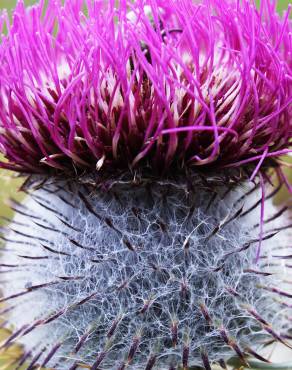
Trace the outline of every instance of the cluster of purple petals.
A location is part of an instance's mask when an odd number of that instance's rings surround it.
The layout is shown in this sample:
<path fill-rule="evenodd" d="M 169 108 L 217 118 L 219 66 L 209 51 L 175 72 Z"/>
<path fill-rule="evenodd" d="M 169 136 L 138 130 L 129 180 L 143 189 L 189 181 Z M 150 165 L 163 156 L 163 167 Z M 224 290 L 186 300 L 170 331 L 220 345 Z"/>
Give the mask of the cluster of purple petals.
<path fill-rule="evenodd" d="M 251 164 L 256 172 L 271 159 L 289 152 L 292 134 L 292 23 L 289 18 L 290 8 L 281 16 L 277 14 L 275 1 L 263 0 L 259 9 L 249 0 L 176 0 L 162 0 L 114 1 L 81 0 L 47 1 L 42 0 L 27 10 L 21 0 L 14 11 L 11 25 L 7 13 L 2 13 L 1 20 L 3 33 L 0 48 L 0 150 L 6 158 L 0 166 L 26 173 L 45 173 L 51 170 L 75 173 L 146 167 L 161 172 L 173 167 L 212 166 L 219 168 Z"/>

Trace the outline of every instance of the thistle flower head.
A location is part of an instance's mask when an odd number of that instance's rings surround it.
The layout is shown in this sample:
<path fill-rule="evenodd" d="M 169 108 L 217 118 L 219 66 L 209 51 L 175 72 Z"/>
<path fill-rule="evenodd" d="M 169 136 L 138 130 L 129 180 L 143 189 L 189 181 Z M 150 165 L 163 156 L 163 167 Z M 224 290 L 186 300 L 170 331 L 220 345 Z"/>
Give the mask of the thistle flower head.
<path fill-rule="evenodd" d="M 13 331 L 0 346 L 3 351 L 17 341 L 23 344 L 26 352 L 12 365 L 73 370 L 78 368 L 150 370 L 191 369 L 197 366 L 209 370 L 214 363 L 226 369 L 228 360 L 236 354 L 241 366 L 248 366 L 250 356 L 269 363 L 260 350 L 269 342 L 279 342 L 289 347 L 291 309 L 290 246 L 286 236 L 291 224 L 286 216 L 289 206 L 276 211 L 271 201 L 286 180 L 277 158 L 291 150 L 292 124 L 292 27 L 288 10 L 282 18 L 276 14 L 274 1 L 262 0 L 259 10 L 251 0 L 174 0 L 102 1 L 84 0 L 42 1 L 27 10 L 20 0 L 13 14 L 13 22 L 3 13 L 0 22 L 9 29 L 0 46 L 0 150 L 6 158 L 0 165 L 22 173 L 43 174 L 37 187 L 24 187 L 31 194 L 25 204 L 11 203 L 16 216 L 7 228 L 0 228 L 0 238 L 6 243 L 1 272 L 5 276 L 0 304 L 10 304 L 4 325 L 12 327 Z M 277 188 L 266 191 L 267 169 L 275 166 L 281 182 Z M 241 182 L 243 172 L 255 180 L 254 184 Z M 148 181 L 118 181 L 126 179 L 140 175 Z M 107 187 L 95 186 L 109 178 L 115 180 Z"/>
<path fill-rule="evenodd" d="M 278 156 L 288 151 L 292 132 L 292 62 L 291 23 L 288 12 L 282 19 L 277 14 L 275 8 L 268 0 L 263 0 L 259 10 L 248 0 L 239 1 L 203 0 L 197 3 L 190 0 L 178 1 L 122 1 L 117 5 L 113 2 L 73 1 L 50 1 L 44 13 L 44 0 L 27 10 L 21 0 L 13 13 L 13 23 L 6 37 L 2 35 L 0 77 L 0 128 L 1 132 L 0 147 L 9 162 L 1 165 L 21 172 L 46 173 L 52 171 L 71 173 L 95 173 L 100 170 L 106 173 L 121 170 L 149 168 L 161 174 L 170 168 L 179 169 L 198 166 L 217 168 L 250 165 L 256 172 Z M 7 15 L 2 14 L 2 24 L 9 23 Z"/>

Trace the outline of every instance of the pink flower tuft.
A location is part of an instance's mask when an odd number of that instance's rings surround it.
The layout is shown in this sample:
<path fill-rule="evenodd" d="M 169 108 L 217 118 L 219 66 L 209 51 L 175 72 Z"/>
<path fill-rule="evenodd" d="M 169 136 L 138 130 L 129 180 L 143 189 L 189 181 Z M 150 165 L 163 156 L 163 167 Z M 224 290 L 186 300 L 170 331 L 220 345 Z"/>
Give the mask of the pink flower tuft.
<path fill-rule="evenodd" d="M 0 149 L 7 159 L 0 166 L 26 173 L 46 173 L 51 168 L 60 173 L 91 173 L 99 170 L 106 171 L 149 168 L 160 173 L 168 169 L 200 166 L 217 168 L 251 165 L 254 175 L 274 158 L 291 151 L 292 121 L 292 24 L 289 18 L 291 6 L 281 19 L 270 1 L 262 0 L 260 10 L 249 0 L 204 0 L 195 3 L 191 0 L 169 1 L 156 0 L 120 1 L 117 7 L 114 2 L 71 0 L 62 5 L 62 1 L 50 1 L 45 10 L 45 1 L 28 9 L 20 0 L 13 14 L 13 24 L 9 25 L 8 16 L 3 12 L 1 19 L 2 25 L 8 25 L 8 35 L 2 37 L 0 52 Z"/>

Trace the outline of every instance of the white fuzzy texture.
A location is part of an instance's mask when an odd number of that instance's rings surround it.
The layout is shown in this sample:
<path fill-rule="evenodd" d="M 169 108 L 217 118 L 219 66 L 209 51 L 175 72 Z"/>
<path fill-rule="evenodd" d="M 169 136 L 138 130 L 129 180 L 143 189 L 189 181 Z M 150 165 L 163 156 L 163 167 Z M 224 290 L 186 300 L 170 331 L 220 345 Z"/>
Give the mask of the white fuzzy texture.
<path fill-rule="evenodd" d="M 58 341 L 63 344 L 48 364 L 59 369 L 68 369 L 77 360 L 92 365 L 101 353 L 107 352 L 98 369 L 117 369 L 125 362 L 130 369 L 145 369 L 151 354 L 157 355 L 154 369 L 165 369 L 182 364 L 184 348 L 189 348 L 189 365 L 201 364 L 201 350 L 206 351 L 211 362 L 229 358 L 236 354 L 233 348 L 222 339 L 220 328 L 225 330 L 243 352 L 247 345 L 257 351 L 268 337 L 268 333 L 257 320 L 248 313 L 247 308 L 253 308 L 278 334 L 287 329 L 287 316 L 291 310 L 279 304 L 279 300 L 292 303 L 290 299 L 268 291 L 262 287 L 277 287 L 284 291 L 286 287 L 283 278 L 286 260 L 275 256 L 287 254 L 288 240 L 286 230 L 263 242 L 260 261 L 255 266 L 255 257 L 259 242 L 253 242 L 244 250 L 231 254 L 259 236 L 260 205 L 243 217 L 232 218 L 242 206 L 243 213 L 259 200 L 261 193 L 257 190 L 245 197 L 250 187 L 239 187 L 226 194 L 227 189 L 218 188 L 216 198 L 212 192 L 199 188 L 195 192 L 171 185 L 155 185 L 130 189 L 114 188 L 108 192 L 100 191 L 89 195 L 85 189 L 81 190 L 86 202 L 78 196 L 75 190 L 64 189 L 60 186 L 49 185 L 32 193 L 15 217 L 2 259 L 5 264 L 14 266 L 5 276 L 4 296 L 9 296 L 39 284 L 57 282 L 51 286 L 35 290 L 9 301 L 14 307 L 8 316 L 15 329 L 32 324 L 36 328 L 18 339 L 29 349 L 39 350 L 45 346 L 48 352 Z M 288 222 L 285 216 L 264 225 L 265 236 L 274 228 Z M 265 203 L 265 220 L 278 212 L 268 199 Z M 46 319 L 63 309 L 62 315 L 47 324 L 36 324 L 37 319 Z M 75 354 L 73 349 L 85 333 L 89 334 L 79 351 Z M 247 269 L 274 273 L 270 277 L 246 271 Z M 202 314 L 202 306 L 207 310 L 211 323 Z M 90 295 L 94 295 L 84 303 L 75 305 Z M 43 259 L 30 259 L 25 257 L 47 257 Z M 133 342 L 137 347 L 132 357 Z"/>

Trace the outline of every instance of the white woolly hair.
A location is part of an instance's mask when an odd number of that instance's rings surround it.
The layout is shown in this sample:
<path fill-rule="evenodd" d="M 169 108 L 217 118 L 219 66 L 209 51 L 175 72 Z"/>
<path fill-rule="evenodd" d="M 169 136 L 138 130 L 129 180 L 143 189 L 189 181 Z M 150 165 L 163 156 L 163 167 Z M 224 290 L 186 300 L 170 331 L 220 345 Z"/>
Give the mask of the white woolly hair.
<path fill-rule="evenodd" d="M 259 261 L 255 262 L 259 244 L 259 226 L 261 202 L 261 193 L 257 185 L 247 185 L 230 188 L 222 186 L 212 191 L 199 187 L 189 190 L 180 185 L 159 183 L 137 187 L 117 185 L 110 189 L 91 192 L 85 187 L 59 183 L 45 185 L 40 189 L 32 192 L 23 205 L 14 203 L 17 214 L 3 238 L 6 242 L 1 265 L 6 267 L 3 301 L 10 303 L 9 322 L 15 330 L 5 345 L 9 347 L 16 339 L 25 345 L 26 355 L 32 353 L 31 363 L 61 369 L 77 369 L 78 364 L 89 364 L 92 369 L 174 369 L 178 366 L 204 366 L 207 370 L 212 363 L 219 363 L 223 369 L 228 358 L 236 356 L 244 363 L 246 353 L 260 358 L 260 349 L 270 340 L 286 341 L 282 336 L 288 330 L 291 296 L 284 291 L 289 268 L 285 268 L 287 240 L 287 231 L 280 232 L 288 222 L 283 209 L 277 211 L 268 195 L 265 204 L 265 218 L 263 239 Z"/>

